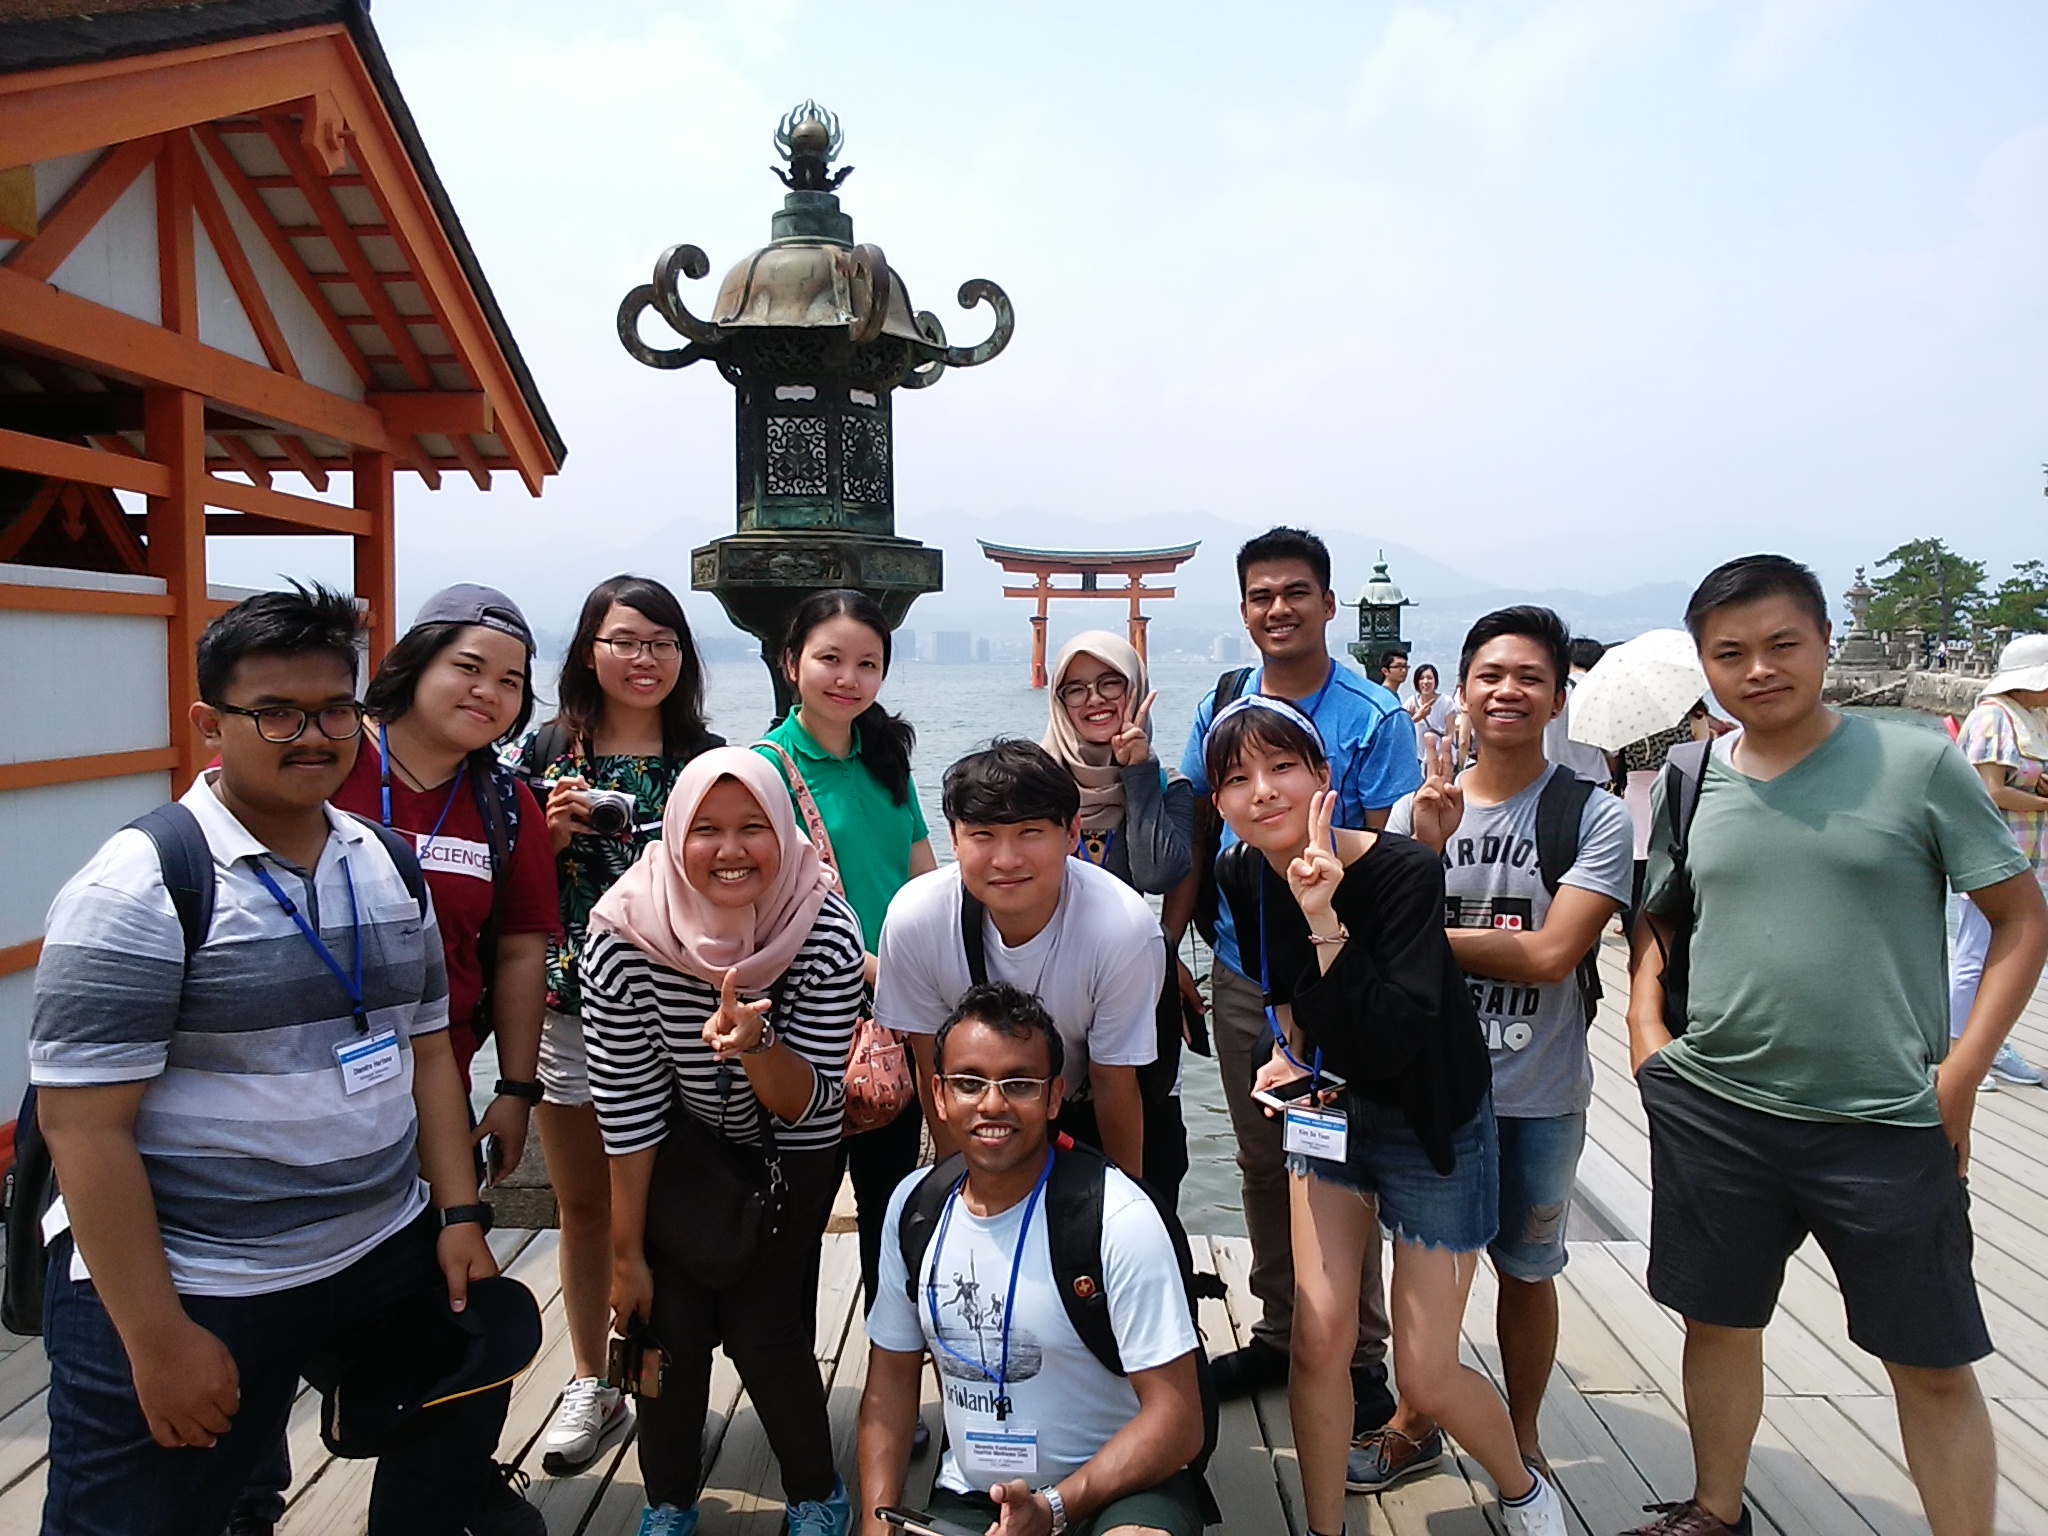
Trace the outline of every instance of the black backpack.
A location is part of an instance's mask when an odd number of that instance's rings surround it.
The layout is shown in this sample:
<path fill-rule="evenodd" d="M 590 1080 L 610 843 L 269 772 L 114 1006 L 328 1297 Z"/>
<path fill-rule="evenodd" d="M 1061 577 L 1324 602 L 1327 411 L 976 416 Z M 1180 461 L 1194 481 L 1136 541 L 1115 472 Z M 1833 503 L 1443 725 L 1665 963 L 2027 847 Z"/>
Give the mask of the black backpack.
<path fill-rule="evenodd" d="M 1696 815 L 1706 764 L 1713 740 L 1685 742 L 1670 749 L 1663 771 L 1666 811 L 1670 829 L 1668 851 L 1673 867 L 1673 880 L 1682 900 L 1668 921 L 1672 933 L 1668 946 L 1652 925 L 1649 930 L 1663 954 L 1663 1023 L 1674 1038 L 1686 1032 L 1690 943 L 1696 912 L 1687 865 L 1690 828 Z M 1637 922 L 1648 922 L 1648 911 L 1638 914 Z"/>
<path fill-rule="evenodd" d="M 1198 808 L 1197 819 L 1200 831 L 1194 851 L 1196 869 L 1201 876 L 1198 884 L 1193 921 L 1205 943 L 1214 948 L 1221 896 L 1213 871 L 1220 850 L 1223 822 L 1213 809 L 1214 785 L 1211 785 L 1211 804 L 1204 822 Z M 1254 668 L 1244 667 L 1221 674 L 1215 686 L 1211 720 L 1242 695 L 1252 676 Z"/>
<path fill-rule="evenodd" d="M 41 1222 L 57 1196 L 54 1168 L 39 1124 L 35 1086 L 27 1088 L 16 1120 L 13 1163 L 0 1187 L 0 1223 L 5 1235 L 4 1266 L 0 1266 L 0 1326 L 18 1335 L 40 1335 L 48 1255 Z M 186 970 L 210 931 L 216 896 L 216 879 L 211 850 L 194 814 L 181 803 L 170 802 L 152 809 L 123 828 L 142 831 L 155 847 L 164 884 L 176 912 L 183 937 Z M 428 908 L 424 877 L 409 840 L 368 818 L 358 817 L 383 843 L 424 917 Z"/>
<path fill-rule="evenodd" d="M 1092 1354 L 1110 1373 L 1126 1376 L 1112 1326 L 1102 1253 L 1103 1204 L 1109 1160 L 1098 1150 L 1078 1143 L 1056 1146 L 1044 1197 L 1049 1255 L 1056 1286 L 1071 1325 Z M 1188 1466 L 1200 1485 L 1205 1525 L 1219 1522 L 1222 1516 L 1204 1475 L 1218 1440 L 1219 1405 L 1209 1360 L 1199 1332 L 1198 1289 L 1189 1240 L 1176 1215 L 1140 1183 L 1164 1224 L 1175 1251 L 1191 1320 L 1196 1324 L 1195 1362 L 1203 1417 L 1203 1447 Z M 898 1234 L 910 1300 L 916 1304 L 917 1279 L 943 1208 L 965 1174 L 965 1158 L 956 1153 L 926 1172 L 904 1203 Z"/>
<path fill-rule="evenodd" d="M 1541 879 L 1548 894 L 1554 898 L 1565 874 L 1578 857 L 1583 810 L 1598 786 L 1567 769 L 1553 771 L 1540 794 L 1536 814 L 1536 851 Z M 1599 937 L 1577 963 L 1576 971 L 1588 1027 L 1597 1013 L 1597 1005 L 1604 991 L 1598 969 Z"/>
<path fill-rule="evenodd" d="M 521 823 L 516 770 L 492 760 L 489 772 L 475 775 L 473 787 L 492 862 L 492 900 L 489 914 L 479 936 L 477 951 L 482 985 L 470 1024 L 474 1040 L 480 1046 L 495 1029 L 494 1004 L 498 943 L 511 882 L 512 861 Z"/>

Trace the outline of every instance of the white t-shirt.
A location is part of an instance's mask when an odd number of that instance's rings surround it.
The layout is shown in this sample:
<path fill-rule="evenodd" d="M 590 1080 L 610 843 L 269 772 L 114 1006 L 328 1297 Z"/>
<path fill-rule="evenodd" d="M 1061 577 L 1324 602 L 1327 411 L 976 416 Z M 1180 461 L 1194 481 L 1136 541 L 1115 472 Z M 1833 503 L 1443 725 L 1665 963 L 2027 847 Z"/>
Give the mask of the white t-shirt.
<path fill-rule="evenodd" d="M 1579 777 L 1604 786 L 1612 773 L 1605 754 L 1599 747 L 1573 740 L 1569 733 L 1571 706 L 1570 695 L 1575 692 L 1579 679 L 1575 676 L 1567 680 L 1568 706 L 1545 727 L 1544 750 L 1547 759 L 1570 769 Z"/>
<path fill-rule="evenodd" d="M 959 1198 L 953 1199 L 942 1251 L 935 1231 L 911 1299 L 899 1236 L 902 1213 L 910 1192 L 929 1170 L 918 1169 L 897 1186 L 883 1225 L 876 1299 L 866 1325 L 872 1344 L 905 1354 L 929 1349 L 938 1365 L 950 1444 L 936 1481 L 957 1493 L 979 1491 L 961 1470 L 958 1451 L 967 1429 L 991 1418 L 1002 1345 L 1002 1318 L 1026 1200 L 989 1219 L 976 1218 Z M 1075 1331 L 1055 1287 L 1041 1199 L 1025 1238 L 1010 1326 L 1007 1389 L 1012 1406 L 1007 1428 L 1035 1430 L 1039 1442 L 1035 1487 L 1058 1482 L 1083 1466 L 1138 1413 L 1139 1401 L 1130 1381 L 1105 1369 Z M 1114 1337 L 1127 1372 L 1158 1368 L 1188 1354 L 1197 1344 L 1176 1256 L 1164 1224 L 1144 1191 L 1112 1166 L 1106 1172 L 1102 1233 L 1103 1279 Z M 933 1328 L 930 1282 L 935 1279 L 939 1331 Z M 968 1362 L 988 1361 L 986 1373 Z"/>
<path fill-rule="evenodd" d="M 1086 1097 L 1090 1061 L 1117 1066 L 1145 1066 L 1157 1059 L 1156 1009 L 1164 978 L 1164 943 L 1157 920 L 1142 897 L 1113 875 L 1084 861 L 1068 858 L 1055 914 L 1038 936 L 1013 949 L 1004 944 L 992 919 L 983 920 L 988 977 L 1035 994 L 1056 1022 L 1065 1048 L 1064 1079 L 1068 1098 Z M 972 982 L 960 930 L 962 887 L 958 864 L 950 864 L 907 882 L 891 901 L 879 941 L 876 1022 L 905 1033 L 934 1035 Z"/>

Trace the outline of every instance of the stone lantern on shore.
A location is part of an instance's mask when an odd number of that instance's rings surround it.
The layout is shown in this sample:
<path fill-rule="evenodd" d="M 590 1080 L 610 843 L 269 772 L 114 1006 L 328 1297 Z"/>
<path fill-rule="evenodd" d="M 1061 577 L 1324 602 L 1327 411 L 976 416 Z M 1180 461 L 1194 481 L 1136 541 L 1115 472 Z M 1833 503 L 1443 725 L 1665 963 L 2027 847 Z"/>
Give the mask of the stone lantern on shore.
<path fill-rule="evenodd" d="M 1359 615 L 1357 640 L 1348 644 L 1347 649 L 1374 681 L 1378 681 L 1380 660 L 1390 650 L 1407 656 L 1410 647 L 1402 633 L 1402 608 L 1415 605 L 1392 580 L 1383 553 L 1355 604 Z"/>
<path fill-rule="evenodd" d="M 996 317 L 991 336 L 973 347 L 951 346 L 937 315 L 913 309 L 904 283 L 875 245 L 854 245 L 852 224 L 835 193 L 854 168 L 830 169 L 843 141 L 837 118 L 808 100 L 783 118 L 774 139 L 789 169 L 778 173 L 788 190 L 767 246 L 742 259 L 725 275 L 707 320 L 690 312 L 678 284 L 709 272 L 706 253 L 691 244 L 669 247 L 655 264 L 652 282 L 629 291 L 618 312 L 618 333 L 628 353 L 651 368 L 678 369 L 708 358 L 736 391 L 738 531 L 692 551 L 692 587 L 715 594 L 734 623 L 757 638 L 774 680 L 778 718 L 793 702 L 778 659 L 791 615 L 808 595 L 827 588 L 854 587 L 873 597 L 896 626 L 916 597 L 942 587 L 942 551 L 896 536 L 894 527 L 892 397 L 896 390 L 928 388 L 949 369 L 980 365 L 1003 351 L 1014 329 L 1013 307 L 1001 289 L 987 280 L 968 281 L 957 294 L 963 309 L 987 302 Z M 639 317 L 650 308 L 689 344 L 672 350 L 650 347 L 639 336 Z"/>

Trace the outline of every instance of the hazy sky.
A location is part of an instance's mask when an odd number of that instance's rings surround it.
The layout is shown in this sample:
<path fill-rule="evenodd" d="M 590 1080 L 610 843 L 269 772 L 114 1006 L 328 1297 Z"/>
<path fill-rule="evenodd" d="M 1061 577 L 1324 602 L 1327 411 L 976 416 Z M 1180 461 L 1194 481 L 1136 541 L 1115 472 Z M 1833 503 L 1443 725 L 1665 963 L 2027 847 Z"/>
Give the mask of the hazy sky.
<path fill-rule="evenodd" d="M 897 400 L 899 510 L 999 518 L 1022 540 L 1034 508 L 1097 519 L 1110 546 L 1120 519 L 1200 510 L 1241 523 L 1294 520 L 1407 543 L 1487 582 L 1606 589 L 1690 577 L 1729 554 L 1776 547 L 1836 572 L 1931 532 L 1994 566 L 2041 554 L 2048 433 L 2048 8 L 2036 3 L 1677 0 L 1211 5 L 636 4 L 626 0 L 377 0 L 374 18 L 425 138 L 571 451 L 566 471 L 535 504 L 507 477 L 486 501 L 457 476 L 436 496 L 401 477 L 406 585 L 474 569 L 480 538 L 629 548 L 670 527 L 678 550 L 732 528 L 731 390 L 707 364 L 669 375 L 633 364 L 612 336 L 615 306 L 668 243 L 690 240 L 711 255 L 712 279 L 685 288 L 701 314 L 722 271 L 768 238 L 775 119 L 812 95 L 844 120 L 847 211 L 957 341 L 987 334 L 951 297 L 964 278 L 994 278 L 1016 302 L 1016 340 L 996 362 Z"/>

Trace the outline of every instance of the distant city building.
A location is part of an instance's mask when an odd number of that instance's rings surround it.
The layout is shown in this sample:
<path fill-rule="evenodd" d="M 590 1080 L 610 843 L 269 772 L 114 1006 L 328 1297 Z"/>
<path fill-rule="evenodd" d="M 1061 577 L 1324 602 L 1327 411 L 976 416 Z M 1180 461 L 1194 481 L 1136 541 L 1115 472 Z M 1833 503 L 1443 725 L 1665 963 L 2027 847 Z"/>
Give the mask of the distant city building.
<path fill-rule="evenodd" d="M 1240 663 L 1242 658 L 1242 637 L 1235 634 L 1225 634 L 1216 636 L 1211 645 L 1210 659 L 1216 663 L 1226 665 L 1235 665 Z"/>
<path fill-rule="evenodd" d="M 976 639 L 974 649 L 976 662 L 980 664 L 988 664 L 991 659 L 991 642 L 987 637 Z"/>
<path fill-rule="evenodd" d="M 918 632 L 907 628 L 898 628 L 893 635 L 891 651 L 893 660 L 901 660 L 916 661 L 921 659 Z"/>
<path fill-rule="evenodd" d="M 933 662 L 943 665 L 962 665 L 971 663 L 974 656 L 974 635 L 965 631 L 937 631 L 934 636 Z"/>

